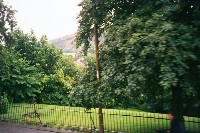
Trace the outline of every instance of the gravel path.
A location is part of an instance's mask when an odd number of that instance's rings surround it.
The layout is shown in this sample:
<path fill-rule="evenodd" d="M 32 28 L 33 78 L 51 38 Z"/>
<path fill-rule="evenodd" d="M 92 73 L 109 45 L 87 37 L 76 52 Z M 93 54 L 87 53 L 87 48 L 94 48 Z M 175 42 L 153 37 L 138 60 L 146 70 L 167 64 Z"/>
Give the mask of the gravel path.
<path fill-rule="evenodd" d="M 0 122 L 0 133 L 77 133 L 79 132 L 75 132 L 68 130 L 69 131 L 63 130 L 52 129 L 50 128 L 40 127 L 25 125 L 16 124 L 3 122 Z"/>

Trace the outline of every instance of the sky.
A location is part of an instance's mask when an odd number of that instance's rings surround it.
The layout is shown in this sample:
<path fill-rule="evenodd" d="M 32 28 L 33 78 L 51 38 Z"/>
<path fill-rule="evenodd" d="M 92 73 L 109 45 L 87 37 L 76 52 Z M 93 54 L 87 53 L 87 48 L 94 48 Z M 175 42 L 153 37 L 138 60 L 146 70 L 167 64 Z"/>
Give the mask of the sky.
<path fill-rule="evenodd" d="M 7 5 L 12 6 L 12 9 L 16 10 L 15 17 L 19 28 L 25 32 L 23 33 L 29 33 L 32 29 L 37 37 L 39 38 L 43 35 L 47 35 L 47 36 L 49 40 L 72 34 L 76 32 L 78 28 L 78 20 L 76 19 L 81 9 L 81 7 L 76 6 L 82 1 L 80 0 L 4 0 L 4 4 Z"/>

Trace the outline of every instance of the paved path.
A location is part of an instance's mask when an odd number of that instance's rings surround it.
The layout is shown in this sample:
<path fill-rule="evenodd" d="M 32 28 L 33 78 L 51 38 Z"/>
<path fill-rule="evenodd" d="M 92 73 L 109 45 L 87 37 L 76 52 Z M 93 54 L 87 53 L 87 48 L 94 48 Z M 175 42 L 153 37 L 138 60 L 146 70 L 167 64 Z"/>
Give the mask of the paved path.
<path fill-rule="evenodd" d="M 68 130 L 70 131 L 62 130 L 58 130 L 49 128 L 39 127 L 41 128 L 34 126 L 22 125 L 18 124 L 14 124 L 2 122 L 0 122 L 0 133 L 77 133 L 79 132 L 75 132 Z"/>

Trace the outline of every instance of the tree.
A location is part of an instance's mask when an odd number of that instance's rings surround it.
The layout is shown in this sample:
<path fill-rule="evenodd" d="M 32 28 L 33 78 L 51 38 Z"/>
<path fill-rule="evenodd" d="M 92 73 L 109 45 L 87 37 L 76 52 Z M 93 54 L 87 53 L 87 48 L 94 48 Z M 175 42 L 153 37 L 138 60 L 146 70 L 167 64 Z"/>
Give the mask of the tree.
<path fill-rule="evenodd" d="M 199 11 L 199 7 L 200 5 L 199 1 L 195 0 L 186 0 L 188 1 L 180 0 L 159 0 L 161 1 L 155 0 L 136 0 L 132 1 L 126 0 L 120 0 L 116 1 L 112 0 L 82 0 L 82 2 L 78 5 L 82 7 L 82 9 L 78 16 L 79 21 L 79 25 L 78 30 L 76 37 L 76 44 L 79 48 L 79 46 L 84 46 L 83 49 L 86 54 L 88 48 L 91 46 L 90 41 L 93 37 L 93 26 L 94 22 L 97 22 L 98 31 L 99 35 L 105 34 L 110 27 L 112 27 L 113 24 L 118 23 L 118 20 L 122 20 L 126 19 L 136 12 L 136 11 L 142 7 L 148 8 L 149 9 L 153 7 L 156 7 L 156 5 L 164 4 L 168 4 L 179 5 L 180 7 L 180 11 L 176 13 L 174 13 L 172 17 L 177 21 L 184 23 L 192 22 L 193 24 L 196 23 L 195 25 L 198 26 Z M 149 7 L 147 7 L 148 3 L 153 3 L 153 6 Z"/>
<path fill-rule="evenodd" d="M 6 92 L 8 96 L 9 100 L 13 99 L 13 102 L 34 102 L 34 101 L 52 104 L 67 104 L 69 99 L 68 98 L 69 91 L 72 89 L 72 83 L 76 77 L 76 74 L 78 70 L 73 62 L 71 58 L 62 57 L 62 50 L 56 49 L 54 45 L 49 44 L 46 36 L 43 36 L 39 39 L 35 36 L 33 30 L 29 33 L 25 34 L 19 29 L 12 30 L 16 24 L 14 17 L 14 12 L 11 8 L 4 5 L 1 0 L 0 7 L 0 15 L 1 19 L 0 26 L 0 86 L 0 92 Z"/>
<path fill-rule="evenodd" d="M 83 1 L 81 6 L 85 9 L 86 9 L 86 12 L 87 14 L 87 9 L 84 7 L 89 5 L 89 7 L 88 9 L 92 11 L 91 14 L 92 12 L 91 22 L 94 26 L 94 34 L 96 57 L 96 68 L 97 82 L 101 81 L 100 80 L 100 71 L 99 54 L 99 49 L 98 42 L 99 44 L 98 35 L 98 27 L 101 23 L 102 20 L 100 16 L 98 15 L 101 13 L 97 11 L 100 11 L 96 9 L 101 8 L 102 2 L 103 1 L 93 0 L 91 1 Z M 76 40 L 77 44 L 77 46 L 80 46 L 82 42 L 84 42 L 84 46 L 83 50 L 85 54 L 86 54 L 89 47 L 90 47 L 89 42 L 91 39 L 91 35 L 90 27 L 89 29 L 87 25 L 86 28 L 87 29 L 83 28 L 87 31 L 82 34 L 83 32 L 79 34 L 76 34 L 79 36 L 76 38 L 81 38 L 83 39 L 78 39 Z M 103 117 L 102 108 L 102 99 L 99 99 L 98 103 L 99 105 L 99 112 L 98 110 L 99 116 L 99 123 L 100 133 L 104 133 Z M 83 10 L 82 14 L 83 13 L 85 12 L 85 11 Z M 81 28 L 81 27 L 79 28 L 83 31 Z M 83 25 L 84 25 L 84 23 L 81 24 Z M 84 20 L 83 17 L 82 20 Z M 87 34 L 85 35 L 84 35 L 85 33 Z M 99 86 L 96 87 L 99 88 Z M 103 11 L 105 10 L 100 10 Z M 104 13 L 106 12 L 101 12 Z M 87 18 L 86 16 L 85 18 Z M 81 21 L 79 22 L 81 23 Z M 81 26 L 83 27 L 85 26 Z"/>
<path fill-rule="evenodd" d="M 99 93 L 97 87 L 96 87 L 98 82 L 97 82 L 96 78 L 95 69 L 95 58 L 93 57 L 89 57 L 85 59 L 86 61 L 86 66 L 83 68 L 82 73 L 79 74 L 79 78 L 76 81 L 74 89 L 71 92 L 71 97 L 77 105 L 80 105 L 89 109 L 93 107 L 98 107 L 98 102 L 100 99 L 99 95 L 97 94 Z"/>
<path fill-rule="evenodd" d="M 93 28 L 94 23 L 98 24 L 97 25 L 97 31 L 99 36 L 106 33 L 109 28 L 119 19 L 125 19 L 137 10 L 137 8 L 149 2 L 149 0 L 138 0 L 134 1 L 124 0 L 120 0 L 116 1 L 112 0 L 82 0 L 82 2 L 78 5 L 82 7 L 82 9 L 78 15 L 79 23 L 78 31 L 76 35 L 76 43 L 77 47 L 82 46 L 83 46 L 83 51 L 86 55 L 88 49 L 91 45 L 90 41 L 91 41 L 94 36 Z"/>
<path fill-rule="evenodd" d="M 42 77 L 42 73 L 39 72 L 36 66 L 31 66 L 29 61 L 28 61 L 21 57 L 21 55 L 16 51 L 12 48 L 13 49 L 7 49 L 3 48 L 2 53 L 3 60 L 2 60 L 0 68 L 0 92 L 5 92 L 8 96 L 8 98 L 13 100 L 15 102 L 33 102 L 34 99 L 36 95 L 40 93 L 42 88 L 42 81 L 43 81 Z"/>
<path fill-rule="evenodd" d="M 32 32 L 26 34 L 22 31 L 19 29 L 18 29 L 14 31 L 9 35 L 9 44 L 12 48 L 14 46 L 16 51 L 19 51 L 20 53 L 25 59 L 30 61 L 31 65 L 35 65 L 37 64 L 41 71 L 45 73 L 45 74 L 49 74 L 54 73 L 54 69 L 55 71 L 58 67 L 58 62 L 62 56 L 62 54 L 61 50 L 57 49 L 53 45 L 49 44 L 46 36 L 43 36 L 39 39 L 35 36 L 33 31 L 30 31 Z"/>
<path fill-rule="evenodd" d="M 109 30 L 106 37 L 105 43 L 102 47 L 102 60 L 105 60 L 104 75 L 104 81 L 112 81 L 114 87 L 121 88 L 127 87 L 125 88 L 131 91 L 133 95 L 142 98 L 161 100 L 164 102 L 163 106 L 167 106 L 166 110 L 170 108 L 170 106 L 166 104 L 165 98 L 171 99 L 171 107 L 177 118 L 182 119 L 183 113 L 183 104 L 186 105 L 185 99 L 193 99 L 193 109 L 197 106 L 199 93 L 199 86 L 197 83 L 199 80 L 199 52 L 199 43 L 200 41 L 198 36 L 199 32 L 199 27 L 197 22 L 196 24 L 189 22 L 180 22 L 181 20 L 175 17 L 176 13 L 183 9 L 184 7 L 178 4 L 174 5 L 171 3 L 162 3 L 151 3 L 140 7 L 132 16 L 125 20 L 118 20 L 118 24 L 113 25 Z M 198 7 L 194 7 L 193 14 L 195 17 Z M 193 18 L 194 23 L 196 18 Z"/>
<path fill-rule="evenodd" d="M 55 74 L 46 75 L 44 78 L 45 80 L 44 87 L 41 92 L 41 94 L 37 96 L 37 103 L 53 104 L 58 105 L 70 105 L 71 103 L 69 97 L 69 93 L 72 89 L 72 84 L 73 80 L 72 77 L 65 75 L 62 69 L 59 69 L 55 71 Z"/>
<path fill-rule="evenodd" d="M 65 75 L 67 75 L 73 78 L 73 79 L 80 78 L 78 77 L 77 77 L 79 72 L 80 72 L 81 67 L 79 67 L 75 64 L 74 60 L 75 60 L 73 56 L 65 55 L 63 55 L 61 59 L 60 59 L 58 64 L 60 69 L 61 67 Z"/>
<path fill-rule="evenodd" d="M 128 106 L 129 102 L 126 101 L 131 100 L 128 98 L 130 98 L 127 91 L 124 90 L 114 89 L 110 86 L 109 87 L 110 83 L 108 84 L 100 79 L 100 81 L 97 81 L 96 78 L 96 69 L 95 62 L 96 64 L 95 58 L 94 56 L 90 56 L 85 58 L 86 64 L 78 78 L 75 83 L 75 85 L 72 91 L 71 92 L 71 97 L 77 105 L 85 107 L 88 109 L 98 107 L 98 105 L 99 101 L 103 101 L 102 104 L 104 108 L 112 108 L 119 107 Z M 103 66 L 103 64 L 101 64 L 101 69 Z"/>
<path fill-rule="evenodd" d="M 58 49 L 57 49 L 52 45 L 48 43 L 47 38 L 46 36 L 42 36 L 40 40 L 37 39 L 33 31 L 27 34 L 25 34 L 19 29 L 16 30 L 9 34 L 9 47 L 6 48 L 9 49 L 13 49 L 13 51 L 18 51 L 19 56 L 23 58 L 28 63 L 30 67 L 34 67 L 38 70 L 34 72 L 40 74 L 41 74 L 41 78 L 37 79 L 40 80 L 41 88 L 38 88 L 39 94 L 38 92 L 34 99 L 37 103 L 57 104 L 61 105 L 65 105 L 69 104 L 69 100 L 68 96 L 69 92 L 72 88 L 71 85 L 76 75 L 77 70 L 74 63 L 73 64 L 72 59 L 65 57 L 62 56 L 62 51 Z M 16 67 L 19 67 L 20 64 L 16 64 Z"/>
<path fill-rule="evenodd" d="M 54 104 L 63 105 L 72 105 L 72 101 L 69 95 L 70 92 L 73 88 L 74 81 L 81 77 L 77 77 L 79 70 L 75 64 L 73 59 L 72 57 L 63 55 L 62 58 L 60 58 L 57 64 L 59 65 L 58 69 L 55 70 L 55 72 L 47 75 L 45 77 L 44 89 L 42 91 L 41 95 L 37 98 L 38 103 Z"/>
<path fill-rule="evenodd" d="M 105 44 L 101 46 L 101 51 L 102 53 L 100 57 L 105 62 L 102 74 L 104 81 L 112 81 L 111 84 L 107 83 L 111 88 L 115 87 L 119 90 L 125 90 L 131 92 L 140 99 L 150 99 L 154 96 L 157 95 L 156 99 L 171 99 L 173 104 L 173 109 L 177 118 L 182 119 L 182 112 L 183 110 L 180 103 L 185 101 L 186 97 L 188 97 L 195 100 L 195 106 L 198 106 L 199 87 L 197 83 L 199 79 L 199 55 L 197 51 L 199 50 L 199 41 L 197 35 L 199 35 L 199 6 L 199 1 L 184 1 L 166 0 L 158 1 L 141 0 L 133 1 L 121 0 L 116 2 L 107 0 L 94 2 L 85 0 L 80 4 L 83 8 L 79 16 L 79 22 L 80 24 L 76 40 L 78 46 L 83 45 L 86 51 L 90 45 L 89 42 L 93 36 L 92 27 L 94 21 L 97 21 L 98 31 L 105 34 Z M 93 15 L 96 8 L 99 19 L 95 20 L 96 16 Z M 195 74 L 195 78 L 191 78 L 191 74 Z M 169 109 L 169 105 L 165 104 L 166 108 Z M 85 22 L 90 19 L 89 23 Z"/>
<path fill-rule="evenodd" d="M 8 33 L 16 26 L 16 22 L 14 16 L 15 11 L 10 8 L 12 7 L 9 7 L 3 4 L 3 1 L 0 1 L 0 21 L 1 19 L 0 24 L 0 44 L 2 45 L 3 42 L 8 39 L 7 36 L 8 38 Z"/>

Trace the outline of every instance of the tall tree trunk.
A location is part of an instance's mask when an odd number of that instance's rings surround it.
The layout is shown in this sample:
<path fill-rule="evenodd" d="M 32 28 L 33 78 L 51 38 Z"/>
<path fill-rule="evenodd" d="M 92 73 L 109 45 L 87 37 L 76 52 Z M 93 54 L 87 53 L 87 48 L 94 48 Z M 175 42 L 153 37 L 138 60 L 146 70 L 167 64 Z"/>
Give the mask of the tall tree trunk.
<path fill-rule="evenodd" d="M 175 120 L 177 124 L 178 123 L 178 125 L 176 124 L 174 125 L 173 123 L 171 126 L 171 130 L 172 128 L 175 132 L 175 129 L 177 133 L 185 133 L 185 128 L 183 114 L 183 97 L 182 92 L 183 94 L 183 90 L 178 84 L 177 86 L 172 88 L 172 110 L 174 114 L 174 120 L 175 118 L 174 122 L 175 124 Z"/>
<path fill-rule="evenodd" d="M 175 118 L 181 121 L 185 120 L 183 118 L 183 96 L 182 98 L 183 89 L 178 85 L 172 88 L 172 110 L 174 114 Z"/>
<path fill-rule="evenodd" d="M 95 42 L 96 56 L 96 67 L 97 81 L 101 80 L 100 79 L 100 66 L 99 55 L 99 51 L 98 42 L 99 44 L 97 29 L 97 24 L 94 24 L 94 28 Z M 102 107 L 102 103 L 101 102 L 103 101 L 99 101 L 99 113 L 98 111 L 99 117 L 99 123 L 100 133 L 104 133 L 104 127 L 103 118 Z"/>

